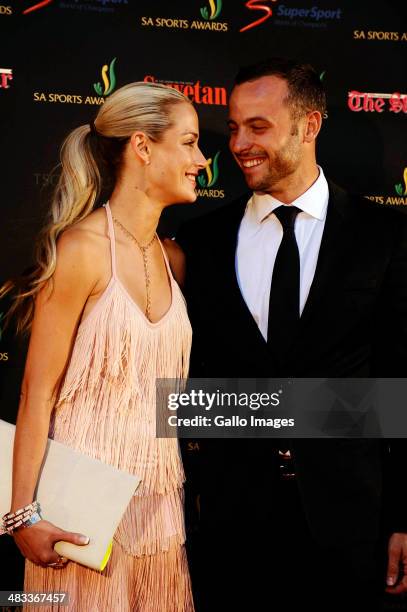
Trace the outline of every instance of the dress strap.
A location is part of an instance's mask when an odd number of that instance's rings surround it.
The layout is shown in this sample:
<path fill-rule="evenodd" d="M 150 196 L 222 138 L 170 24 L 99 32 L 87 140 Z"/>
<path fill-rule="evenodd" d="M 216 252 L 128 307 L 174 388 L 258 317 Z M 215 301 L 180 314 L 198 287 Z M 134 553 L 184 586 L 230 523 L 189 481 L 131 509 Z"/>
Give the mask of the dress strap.
<path fill-rule="evenodd" d="M 173 281 L 174 279 L 169 261 L 169 259 L 165 248 L 157 234 L 157 240 L 162 252 L 164 262 L 166 267 L 167 273 L 168 276 L 172 286 Z"/>
<path fill-rule="evenodd" d="M 108 235 L 110 240 L 111 252 L 111 256 L 112 276 L 116 278 L 117 277 L 116 264 L 116 252 L 115 237 L 114 226 L 110 207 L 108 202 L 104 205 L 106 212 L 108 224 Z"/>

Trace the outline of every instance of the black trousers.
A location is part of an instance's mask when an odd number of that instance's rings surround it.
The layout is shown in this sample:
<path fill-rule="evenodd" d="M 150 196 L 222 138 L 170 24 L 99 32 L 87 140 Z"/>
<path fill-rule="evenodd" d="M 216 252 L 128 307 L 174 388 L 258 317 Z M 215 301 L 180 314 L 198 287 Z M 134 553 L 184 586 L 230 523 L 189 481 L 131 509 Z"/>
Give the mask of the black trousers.
<path fill-rule="evenodd" d="M 231 499 L 231 490 L 203 491 L 201 498 L 201 519 L 199 531 L 190 542 L 190 564 L 197 612 L 213 612 L 229 610 L 240 610 L 282 612 L 298 612 L 309 610 L 316 612 L 381 612 L 386 609 L 403 610 L 398 600 L 397 607 L 385 608 L 383 601 L 383 551 L 373 551 L 364 567 L 354 567 L 355 550 L 339 550 L 329 546 L 320 547 L 312 538 L 302 508 L 296 482 L 276 480 L 259 503 L 258 491 L 241 491 Z"/>

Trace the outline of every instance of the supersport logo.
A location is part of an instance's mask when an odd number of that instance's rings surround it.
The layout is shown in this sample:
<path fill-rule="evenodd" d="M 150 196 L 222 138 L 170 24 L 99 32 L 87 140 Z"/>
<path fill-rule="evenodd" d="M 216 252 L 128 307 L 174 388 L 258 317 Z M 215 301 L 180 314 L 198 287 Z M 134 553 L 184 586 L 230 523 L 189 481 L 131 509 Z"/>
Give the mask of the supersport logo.
<path fill-rule="evenodd" d="M 42 0 L 36 4 L 26 9 L 21 13 L 23 14 L 27 14 L 42 8 L 46 6 L 51 3 L 52 3 L 53 0 Z"/>
<path fill-rule="evenodd" d="M 264 22 L 272 16 L 272 8 L 269 6 L 261 2 L 261 0 L 248 0 L 244 5 L 250 10 L 264 11 L 262 12 L 266 13 L 261 17 L 255 21 L 240 29 L 240 32 L 244 32 L 257 26 Z M 269 0 L 272 2 L 276 2 L 278 0 Z"/>

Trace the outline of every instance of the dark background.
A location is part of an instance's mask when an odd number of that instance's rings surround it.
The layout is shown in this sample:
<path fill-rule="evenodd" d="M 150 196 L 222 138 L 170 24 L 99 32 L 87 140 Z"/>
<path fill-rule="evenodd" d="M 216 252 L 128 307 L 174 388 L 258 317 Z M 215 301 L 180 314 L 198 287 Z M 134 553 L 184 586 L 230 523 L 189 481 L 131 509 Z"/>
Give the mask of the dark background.
<path fill-rule="evenodd" d="M 85 102 L 87 96 L 99 98 L 92 84 L 102 82 L 101 69 L 115 58 L 116 88 L 151 74 L 159 81 L 191 83 L 225 88 L 228 96 L 237 67 L 271 55 L 288 56 L 312 63 L 323 77 L 328 96 L 328 114 L 319 138 L 318 159 L 327 176 L 352 192 L 375 198 L 384 205 L 407 206 L 407 186 L 403 174 L 407 165 L 406 112 L 391 112 L 387 97 L 383 112 L 351 111 L 348 107 L 348 92 L 355 90 L 364 93 L 407 94 L 406 71 L 407 26 L 402 2 L 354 2 L 339 0 L 264 0 L 258 3 L 270 8 L 273 14 L 264 22 L 243 32 L 239 31 L 265 14 L 262 10 L 249 10 L 244 0 L 53 0 L 46 5 L 30 11 L 37 0 L 0 0 L 0 68 L 12 69 L 13 77 L 8 88 L 0 88 L 1 151 L 0 248 L 0 282 L 20 272 L 30 264 L 34 239 L 47 209 L 61 142 L 70 129 L 93 120 L 99 107 Z M 206 156 L 212 159 L 219 150 L 219 174 L 215 183 L 202 193 L 195 205 L 175 205 L 163 215 L 161 230 L 172 236 L 184 219 L 205 213 L 228 202 L 245 191 L 245 184 L 227 149 L 227 106 L 196 104 L 201 124 L 201 148 Z M 1 318 L 8 305 L 4 301 L 0 306 L 0 417 L 15 423 L 20 383 L 25 355 L 25 341 L 16 341 L 11 330 L 1 330 Z M 0 555 L 3 561 L 0 576 L 0 589 L 22 589 L 23 563 L 10 537 L 0 539 Z M 312 7 L 338 14 L 340 18 L 287 17 L 281 11 Z M 193 441 L 184 441 L 184 452 L 189 472 L 200 446 Z M 82 103 L 50 102 L 50 94 L 81 96 Z M 193 21 L 210 24 L 212 29 L 191 29 Z M 190 495 L 193 507 L 198 487 L 192 483 Z M 165 18 L 169 27 L 159 26 L 155 18 Z M 211 4 L 221 12 L 211 20 Z M 152 17 L 153 25 L 143 25 L 143 17 Z M 209 19 L 205 19 L 200 10 L 207 8 Z M 47 101 L 36 100 L 42 92 Z M 209 179 L 204 172 L 202 183 Z"/>

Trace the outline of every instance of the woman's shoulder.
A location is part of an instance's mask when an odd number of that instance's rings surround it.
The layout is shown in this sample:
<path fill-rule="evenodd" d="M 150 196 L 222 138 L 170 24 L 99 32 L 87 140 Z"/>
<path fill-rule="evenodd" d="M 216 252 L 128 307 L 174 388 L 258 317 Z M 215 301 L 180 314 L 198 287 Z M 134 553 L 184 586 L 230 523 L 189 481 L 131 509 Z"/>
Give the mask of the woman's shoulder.
<path fill-rule="evenodd" d="M 66 265 L 67 263 L 74 264 L 78 267 L 78 272 L 90 270 L 97 274 L 100 269 L 109 263 L 110 253 L 110 241 L 107 234 L 105 214 L 103 210 L 97 209 L 83 219 L 64 230 L 57 240 L 57 263 Z"/>
<path fill-rule="evenodd" d="M 81 220 L 68 227 L 61 235 L 58 241 L 63 247 L 85 253 L 90 250 L 93 254 L 98 250 L 104 250 L 109 243 L 107 232 L 106 216 L 103 210 L 97 209 Z"/>

